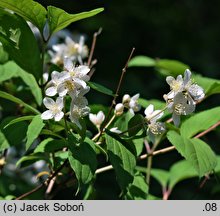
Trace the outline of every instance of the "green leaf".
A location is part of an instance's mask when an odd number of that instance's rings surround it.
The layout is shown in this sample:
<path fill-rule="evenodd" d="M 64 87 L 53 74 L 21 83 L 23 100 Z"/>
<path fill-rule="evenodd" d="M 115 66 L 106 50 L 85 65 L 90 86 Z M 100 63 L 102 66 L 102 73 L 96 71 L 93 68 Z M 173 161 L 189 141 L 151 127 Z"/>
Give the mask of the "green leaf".
<path fill-rule="evenodd" d="M 176 60 L 162 59 L 156 61 L 156 66 L 159 70 L 159 71 L 162 75 L 169 76 L 167 75 L 176 76 L 184 73 L 186 69 L 190 69 L 191 68 L 187 65 L 183 63 Z"/>
<path fill-rule="evenodd" d="M 201 177 L 210 172 L 214 170 L 215 166 L 217 165 L 217 161 L 215 153 L 212 150 L 205 142 L 199 139 L 195 138 L 191 139 L 186 138 L 184 139 L 185 149 L 185 157 L 187 161 L 189 161 L 198 173 L 200 177 Z"/>
<path fill-rule="evenodd" d="M 169 174 L 169 184 L 168 188 L 172 190 L 177 183 L 181 181 L 189 178 L 198 177 L 198 174 L 192 166 L 193 165 L 189 162 L 185 160 L 181 160 L 181 161 L 175 163 L 171 168 Z"/>
<path fill-rule="evenodd" d="M 43 32 L 43 29 L 46 22 L 46 16 L 47 12 L 45 8 L 40 4 L 34 1 L 30 0 L 1 0 L 0 3 L 0 7 L 5 8 L 6 8 L 13 11 L 17 14 L 24 18 L 26 20 L 31 22 L 40 29 L 41 32 Z"/>
<path fill-rule="evenodd" d="M 134 178 L 134 171 L 136 164 L 136 160 L 134 152 L 133 153 L 129 147 L 129 143 L 127 143 L 123 144 L 111 136 L 107 134 L 106 135 L 106 141 L 108 153 L 111 163 L 115 171 L 118 183 L 123 191 L 125 191 L 129 184 L 133 182 Z"/>
<path fill-rule="evenodd" d="M 0 82 L 2 82 L 8 80 L 12 78 L 19 77 L 23 80 L 30 89 L 38 104 L 39 105 L 41 105 L 42 101 L 42 95 L 41 90 L 33 75 L 26 72 L 18 66 L 15 62 L 10 61 L 3 65 L 0 65 Z"/>
<path fill-rule="evenodd" d="M 42 73 L 42 62 L 40 56 L 40 51 L 36 40 L 31 30 L 26 22 L 20 17 L 15 14 L 12 14 L 4 10 L 0 10 L 0 40 L 3 46 L 5 51 L 9 54 L 10 58 L 14 60 L 19 66 L 27 72 L 33 74 L 38 80 Z"/>
<path fill-rule="evenodd" d="M 8 53 L 6 52 L 5 51 L 3 48 L 2 44 L 0 44 L 0 64 L 3 64 L 8 61 Z"/>
<path fill-rule="evenodd" d="M 137 156 L 140 156 L 141 152 L 142 153 L 144 145 L 144 139 L 142 138 L 138 139 L 133 139 L 132 141 L 134 144 L 137 154 Z"/>
<path fill-rule="evenodd" d="M 8 141 L 5 136 L 1 131 L 0 129 L 0 152 L 10 147 L 9 143 L 8 142 Z"/>
<path fill-rule="evenodd" d="M 194 75 L 193 78 L 196 82 L 197 83 L 202 87 L 204 88 L 206 97 L 207 97 L 213 94 L 219 94 L 220 92 L 220 80 L 210 78 L 201 76 L 202 75 Z"/>
<path fill-rule="evenodd" d="M 14 96 L 2 91 L 0 91 L 0 97 L 11 101 L 18 104 L 23 106 L 27 109 L 36 114 L 39 114 L 40 112 L 38 110 L 22 101 L 22 100 Z"/>
<path fill-rule="evenodd" d="M 181 134 L 183 137 L 187 137 L 189 138 L 197 134 L 198 133 L 207 129 L 219 121 L 220 121 L 220 107 L 216 107 L 196 114 L 183 122 L 180 129 Z"/>
<path fill-rule="evenodd" d="M 36 148 L 34 151 L 34 153 L 41 152 L 47 152 L 49 153 L 54 152 L 58 150 L 62 150 L 65 147 L 67 147 L 67 142 L 64 140 L 55 140 L 51 138 L 46 138 L 48 139 L 43 140 Z"/>
<path fill-rule="evenodd" d="M 129 136 L 135 136 L 140 130 L 145 129 L 146 120 L 145 119 L 141 114 L 137 114 L 129 120 L 128 125 L 128 132 Z"/>
<path fill-rule="evenodd" d="M 70 14 L 59 8 L 57 8 L 53 6 L 49 6 L 47 7 L 48 13 L 48 18 L 50 29 L 51 34 L 56 32 L 66 27 L 73 22 L 90 17 L 95 15 L 103 11 L 105 9 L 101 8 L 96 9 L 86 12 L 84 12 L 76 14 Z"/>
<path fill-rule="evenodd" d="M 9 126 L 22 121 L 31 120 L 35 117 L 33 116 L 21 116 L 23 117 L 18 117 L 12 120 L 6 125 L 5 124 L 4 129 L 8 127 Z"/>
<path fill-rule="evenodd" d="M 132 118 L 132 114 L 128 111 L 129 112 L 124 113 L 119 117 L 121 118 L 118 118 L 114 124 L 114 127 L 117 127 L 121 132 L 122 130 L 122 132 L 127 130 L 128 128 L 128 123 L 131 118 Z"/>
<path fill-rule="evenodd" d="M 50 161 L 48 160 L 48 156 L 43 153 L 34 153 L 26 156 L 21 157 L 17 162 L 16 165 L 17 166 L 21 165 L 19 166 L 24 167 L 25 167 L 30 165 L 40 160 Z"/>
<path fill-rule="evenodd" d="M 134 177 L 134 179 L 131 185 L 129 185 L 127 192 L 126 196 L 125 194 L 125 199 L 130 200 L 146 200 L 148 195 L 148 185 L 146 183 L 144 176 L 140 173 L 136 173 Z"/>
<path fill-rule="evenodd" d="M 44 125 L 42 118 L 41 120 L 41 115 L 36 115 L 33 119 L 28 127 L 27 134 L 26 150 L 28 150 L 33 142 L 39 135 L 41 131 L 45 124 Z"/>
<path fill-rule="evenodd" d="M 168 130 L 167 137 L 171 144 L 174 145 L 179 153 L 183 156 L 185 156 L 185 146 L 183 138 L 175 131 L 171 130 L 169 132 Z"/>
<path fill-rule="evenodd" d="M 169 172 L 165 170 L 159 169 L 155 169 L 155 168 L 151 170 L 151 176 L 157 180 L 161 185 L 163 188 L 166 188 L 168 182 L 169 176 Z"/>
<path fill-rule="evenodd" d="M 114 95 L 113 91 L 101 85 L 94 82 L 88 82 L 88 85 L 93 89 L 97 91 L 110 96 L 114 96 Z"/>
<path fill-rule="evenodd" d="M 82 184 L 88 184 L 92 180 L 95 173 L 97 167 L 97 163 L 95 147 L 93 142 L 83 142 L 78 145 L 74 145 L 71 140 L 69 144 L 69 157 L 68 157 L 71 167 L 74 171 L 78 181 L 79 181 L 79 188 L 80 188 Z"/>
<path fill-rule="evenodd" d="M 156 61 L 152 58 L 145 56 L 137 56 L 133 58 L 132 58 L 128 65 L 130 67 L 151 67 L 156 65 Z"/>

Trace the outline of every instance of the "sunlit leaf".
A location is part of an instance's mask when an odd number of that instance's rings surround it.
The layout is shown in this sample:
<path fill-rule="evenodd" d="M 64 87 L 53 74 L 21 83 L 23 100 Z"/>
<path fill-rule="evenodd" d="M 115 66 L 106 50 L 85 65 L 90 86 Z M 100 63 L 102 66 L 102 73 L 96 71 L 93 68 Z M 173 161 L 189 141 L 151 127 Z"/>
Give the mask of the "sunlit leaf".
<path fill-rule="evenodd" d="M 133 58 L 132 58 L 129 63 L 128 66 L 131 67 L 151 67 L 156 65 L 156 61 L 152 58 L 145 56 L 137 56 Z"/>
<path fill-rule="evenodd" d="M 70 24 L 76 21 L 90 17 L 95 15 L 103 11 L 105 9 L 101 8 L 96 9 L 86 12 L 84 12 L 76 14 L 70 14 L 59 8 L 53 6 L 49 6 L 47 7 L 48 11 L 48 18 L 50 29 L 51 34 L 56 32 L 66 27 Z"/>
<path fill-rule="evenodd" d="M 8 141 L 5 136 L 1 131 L 0 129 L 0 152 L 10 147 L 9 143 L 8 142 Z"/>
<path fill-rule="evenodd" d="M 0 65 L 0 82 L 2 82 L 8 80 L 12 78 L 20 77 L 29 88 L 35 98 L 38 105 L 41 105 L 42 101 L 42 95 L 41 90 L 36 80 L 32 74 L 26 72 L 22 69 L 15 63 L 11 61 L 10 61 L 3 65 Z"/>
<path fill-rule="evenodd" d="M 13 11 L 22 17 L 26 20 L 31 22 L 41 30 L 42 33 L 43 31 L 43 29 L 46 22 L 46 16 L 47 12 L 45 8 L 40 4 L 35 1 L 31 0 L 1 0 L 0 3 L 0 7 L 5 8 L 6 8 Z"/>
<path fill-rule="evenodd" d="M 195 135 L 199 132 L 203 131 L 207 129 L 219 121 L 220 121 L 220 107 L 216 107 L 196 114 L 183 122 L 180 129 L 181 134 L 183 137 L 187 137 L 189 138 Z"/>
<path fill-rule="evenodd" d="M 126 190 L 127 186 L 131 183 L 133 182 L 134 176 L 134 171 L 136 164 L 136 162 L 135 153 L 131 151 L 131 149 L 129 145 L 129 143 L 123 144 L 111 136 L 107 134 L 106 135 L 106 141 L 108 153 L 111 163 L 115 171 L 118 183 L 123 191 Z"/>
<path fill-rule="evenodd" d="M 107 95 L 114 96 L 114 95 L 113 91 L 101 85 L 94 82 L 88 82 L 88 85 L 93 89 L 99 92 Z"/>
<path fill-rule="evenodd" d="M 4 10 L 0 10 L 0 41 L 12 60 L 13 60 L 23 69 L 27 72 L 33 74 L 37 80 L 41 77 L 42 71 L 42 62 L 40 56 L 40 51 L 36 40 L 31 30 L 26 22 L 20 17 L 15 14 L 12 14 Z"/>
<path fill-rule="evenodd" d="M 14 96 L 2 91 L 0 91 L 0 97 L 11 101 L 15 103 L 19 104 L 23 106 L 27 109 L 36 114 L 39 114 L 40 112 L 38 110 L 22 101 L 22 100 Z"/>
<path fill-rule="evenodd" d="M 43 122 L 43 120 L 42 120 L 40 115 L 36 115 L 38 116 L 35 116 L 28 127 L 27 134 L 26 150 L 29 149 L 34 140 L 38 137 L 41 131 L 45 124 Z"/>

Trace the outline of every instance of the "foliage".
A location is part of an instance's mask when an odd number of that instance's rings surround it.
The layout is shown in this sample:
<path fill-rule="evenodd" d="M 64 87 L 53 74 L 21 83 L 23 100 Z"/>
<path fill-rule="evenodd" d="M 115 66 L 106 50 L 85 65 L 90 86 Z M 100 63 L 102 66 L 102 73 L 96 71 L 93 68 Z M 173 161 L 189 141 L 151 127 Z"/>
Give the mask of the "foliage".
<path fill-rule="evenodd" d="M 27 176 L 25 181 L 18 181 L 24 187 L 10 193 L 8 184 L 1 192 L 1 186 L 8 177 L 15 180 L 17 171 L 25 176 L 21 169 L 28 169 L 29 174 L 37 177 L 37 183 L 44 182 L 50 183 L 53 178 L 57 188 L 72 190 L 71 199 L 95 197 L 95 187 L 103 173 L 113 169 L 110 179 L 119 186 L 121 193 L 117 194 L 118 198 L 131 200 L 150 199 L 168 199 L 177 185 L 182 181 L 191 178 L 201 179 L 210 178 L 219 174 L 219 154 L 207 135 L 210 131 L 218 130 L 220 123 L 220 107 L 211 107 L 199 112 L 194 110 L 209 97 L 220 93 L 220 80 L 203 77 L 197 73 L 191 74 L 190 67 L 180 61 L 169 59 L 156 59 L 146 56 L 137 56 L 131 59 L 133 50 L 123 69 L 116 91 L 110 89 L 101 84 L 91 81 L 96 62 L 93 58 L 94 46 L 89 52 L 82 35 L 76 42 L 70 36 L 63 38 L 55 38 L 57 42 L 51 47 L 47 44 L 53 40 L 57 32 L 62 30 L 75 21 L 91 17 L 103 11 L 103 8 L 75 14 L 69 14 L 62 9 L 51 6 L 45 8 L 40 4 L 32 0 L 1 0 L 0 5 L 0 64 L 0 154 L 0 174 L 4 177 L 0 181 L 0 198 L 5 199 L 11 199 L 27 192 L 26 190 L 34 187 L 36 182 L 32 182 Z M 121 84 L 128 67 L 150 67 L 164 78 L 170 87 L 170 92 L 164 95 L 164 100 L 140 98 L 140 93 L 133 96 L 126 94 L 121 97 L 120 92 Z M 160 161 L 160 156 L 153 157 L 158 154 L 165 154 L 173 150 L 181 155 L 167 168 L 155 168 L 152 159 Z M 113 100 L 110 106 L 89 103 L 85 95 L 89 92 L 90 88 Z M 161 187 L 162 195 L 158 196 L 152 188 L 150 178 L 157 181 Z M 16 167 L 11 173 L 7 173 L 11 160 Z M 38 190 L 34 190 L 39 199 L 46 198 Z M 51 198 L 55 197 L 52 185 L 50 193 Z M 94 44 L 99 33 L 94 33 Z M 38 29 L 38 34 L 34 33 L 33 28 Z M 168 144 L 168 149 L 162 146 Z M 147 158 L 147 168 L 145 162 Z"/>

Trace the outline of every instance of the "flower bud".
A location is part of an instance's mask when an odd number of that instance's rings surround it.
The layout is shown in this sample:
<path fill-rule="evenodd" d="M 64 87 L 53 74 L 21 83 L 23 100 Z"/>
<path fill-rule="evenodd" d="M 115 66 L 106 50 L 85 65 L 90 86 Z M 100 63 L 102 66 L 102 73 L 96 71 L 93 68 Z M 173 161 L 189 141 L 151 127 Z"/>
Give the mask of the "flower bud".
<path fill-rule="evenodd" d="M 90 121 L 97 127 L 101 127 L 100 126 L 104 120 L 105 118 L 105 116 L 103 112 L 101 111 L 100 111 L 96 114 L 94 114 L 90 113 L 89 116 Z"/>
<path fill-rule="evenodd" d="M 128 103 L 129 103 L 131 99 L 130 95 L 126 94 L 123 96 L 122 102 L 123 104 Z"/>
<path fill-rule="evenodd" d="M 122 115 L 124 110 L 124 105 L 122 103 L 118 103 L 115 107 L 115 114 L 118 116 Z"/>

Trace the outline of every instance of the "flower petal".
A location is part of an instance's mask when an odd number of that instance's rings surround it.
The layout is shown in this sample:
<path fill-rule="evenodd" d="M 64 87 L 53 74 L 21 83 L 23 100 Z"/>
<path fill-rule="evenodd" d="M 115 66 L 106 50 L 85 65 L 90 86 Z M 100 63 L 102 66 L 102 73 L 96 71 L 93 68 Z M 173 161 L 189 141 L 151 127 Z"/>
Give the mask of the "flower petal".
<path fill-rule="evenodd" d="M 63 118 L 64 114 L 63 112 L 59 112 L 55 114 L 54 119 L 55 121 L 59 121 Z"/>
<path fill-rule="evenodd" d="M 49 96 L 55 96 L 57 93 L 57 88 L 54 86 L 47 88 L 45 92 L 46 95 Z"/>
<path fill-rule="evenodd" d="M 64 60 L 64 66 L 65 70 L 70 71 L 72 71 L 74 67 L 73 62 L 67 57 L 65 57 Z"/>
<path fill-rule="evenodd" d="M 166 77 L 166 81 L 168 84 L 169 85 L 173 84 L 172 83 L 175 79 L 175 78 L 171 76 L 167 76 L 169 77 Z"/>
<path fill-rule="evenodd" d="M 46 97 L 43 99 L 43 103 L 47 109 L 51 109 L 53 107 L 55 103 L 53 99 Z"/>
<path fill-rule="evenodd" d="M 59 109 L 62 110 L 64 106 L 63 101 L 63 97 L 59 97 L 56 99 L 56 103 Z"/>
<path fill-rule="evenodd" d="M 153 114 L 154 109 L 154 105 L 152 104 L 150 104 L 145 110 L 144 112 L 146 116 L 147 119 L 149 116 L 151 116 L 152 112 Z"/>
<path fill-rule="evenodd" d="M 41 114 L 41 118 L 44 120 L 52 119 L 54 116 L 51 110 L 48 110 L 46 111 Z"/>

